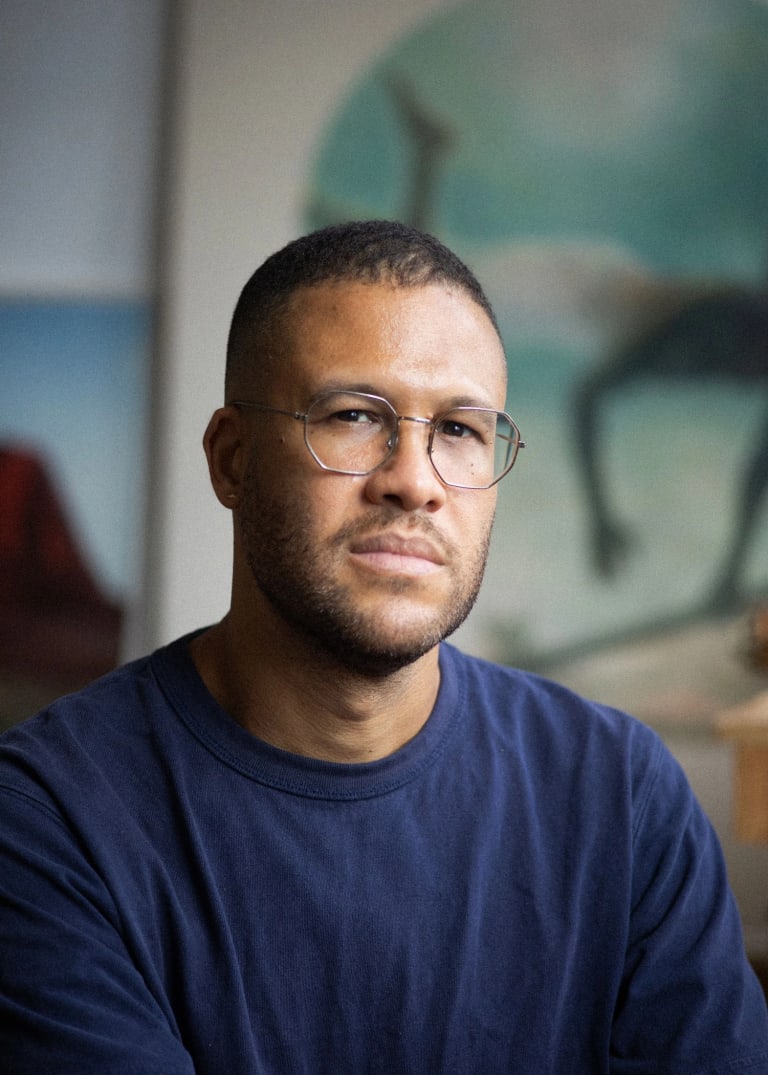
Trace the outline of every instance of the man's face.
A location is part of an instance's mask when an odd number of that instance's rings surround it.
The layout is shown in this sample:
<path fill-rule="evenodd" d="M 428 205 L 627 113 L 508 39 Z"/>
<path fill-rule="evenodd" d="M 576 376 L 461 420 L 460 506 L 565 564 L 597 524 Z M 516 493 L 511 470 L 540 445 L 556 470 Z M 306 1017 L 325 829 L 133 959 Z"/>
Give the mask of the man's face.
<path fill-rule="evenodd" d="M 239 518 L 239 548 L 257 585 L 254 596 L 295 633 L 347 667 L 370 674 L 386 674 L 424 655 L 462 623 L 475 601 L 485 565 L 497 490 L 463 490 L 443 486 L 427 455 L 428 426 L 401 422 L 397 450 L 383 466 L 363 477 L 324 472 L 306 451 L 302 423 L 286 416 L 252 410 L 245 413 L 251 438 Z M 486 314 L 463 291 L 436 285 L 411 288 L 349 283 L 302 289 L 294 295 L 284 323 L 288 326 L 284 351 L 270 376 L 268 390 L 248 397 L 281 409 L 304 412 L 314 398 L 331 388 L 353 389 L 386 397 L 399 414 L 431 418 L 460 404 L 504 409 L 506 369 L 500 340 Z"/>

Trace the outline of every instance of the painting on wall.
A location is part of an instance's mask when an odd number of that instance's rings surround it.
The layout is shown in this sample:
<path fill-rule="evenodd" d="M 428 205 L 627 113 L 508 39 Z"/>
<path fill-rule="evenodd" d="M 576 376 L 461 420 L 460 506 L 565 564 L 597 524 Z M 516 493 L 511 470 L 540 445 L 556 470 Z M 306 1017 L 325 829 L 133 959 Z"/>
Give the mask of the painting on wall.
<path fill-rule="evenodd" d="M 74 690 L 115 666 L 126 654 L 126 639 L 136 628 L 141 592 L 150 374 L 154 314 L 153 229 L 165 24 L 165 0 L 122 0 L 54 5 L 41 20 L 38 5 L 12 0 L 0 6 L 0 107 L 4 134 L 3 197 L 0 201 L 0 455 L 0 729 L 26 717 L 62 693 Z"/>
<path fill-rule="evenodd" d="M 502 489 L 486 589 L 460 640 L 466 649 L 540 670 L 662 726 L 706 726 L 720 709 L 767 685 L 745 657 L 751 614 L 768 596 L 768 131 L 768 4 L 754 0 L 650 0 L 642 5 L 560 0 L 472 0 L 434 15 L 387 51 L 353 88 L 325 130 L 307 182 L 306 226 L 353 218 L 396 217 L 434 232 L 464 256 L 484 284 L 500 318 L 510 369 L 508 406 L 529 445 Z"/>
<path fill-rule="evenodd" d="M 150 304 L 138 302 L 39 301 L 0 299 L 0 359 L 3 387 L 0 410 L 0 724 L 11 724 L 57 695 L 77 688 L 118 664 L 131 596 L 136 593 L 141 539 L 140 525 L 146 450 L 146 401 L 151 321 Z"/>

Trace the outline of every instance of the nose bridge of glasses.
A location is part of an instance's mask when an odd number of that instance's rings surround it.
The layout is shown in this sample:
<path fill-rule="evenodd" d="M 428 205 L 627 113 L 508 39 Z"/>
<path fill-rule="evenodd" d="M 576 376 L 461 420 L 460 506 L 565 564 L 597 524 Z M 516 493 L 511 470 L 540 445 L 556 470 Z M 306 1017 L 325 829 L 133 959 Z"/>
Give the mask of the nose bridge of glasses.
<path fill-rule="evenodd" d="M 431 427 L 433 427 L 433 420 L 425 417 L 393 414 L 393 427 L 387 442 L 387 447 L 391 452 L 396 447 L 399 437 L 400 423 L 407 422 L 427 427 L 431 435 Z"/>
<path fill-rule="evenodd" d="M 397 415 L 397 424 L 398 428 L 401 422 L 408 422 L 429 427 L 433 426 L 433 420 L 425 417 L 402 415 Z"/>

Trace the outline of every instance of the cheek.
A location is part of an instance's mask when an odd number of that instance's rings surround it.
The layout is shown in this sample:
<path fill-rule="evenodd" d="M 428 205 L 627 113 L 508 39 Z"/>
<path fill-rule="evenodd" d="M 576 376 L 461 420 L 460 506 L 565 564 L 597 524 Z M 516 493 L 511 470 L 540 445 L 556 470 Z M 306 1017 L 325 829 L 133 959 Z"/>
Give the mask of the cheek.
<path fill-rule="evenodd" d="M 282 458 L 274 467 L 268 483 L 263 481 L 259 483 L 264 493 L 264 502 L 269 504 L 272 519 L 279 518 L 284 527 L 294 533 L 303 532 L 305 539 L 320 546 L 323 542 L 331 538 L 354 518 L 361 494 L 355 479 L 324 473 L 307 454 L 307 459 Z"/>
<path fill-rule="evenodd" d="M 360 480 L 349 476 L 336 475 L 324 473 L 313 464 L 316 473 L 302 483 L 301 494 L 304 501 L 304 515 L 316 535 L 332 535 L 352 521 L 357 515 L 362 496 Z"/>
<path fill-rule="evenodd" d="M 296 444 L 288 437 L 274 437 L 267 443 L 254 443 L 248 462 L 248 476 L 247 483 L 252 517 L 258 515 L 260 505 L 269 512 L 272 520 L 284 517 L 288 523 L 299 514 L 303 516 L 312 514 L 317 495 L 313 487 L 315 465 L 302 443 Z"/>
<path fill-rule="evenodd" d="M 259 471 L 261 475 L 278 485 L 288 477 L 289 472 L 298 471 L 303 462 L 306 449 L 300 437 L 296 443 L 284 433 L 279 435 L 266 435 L 266 431 L 262 436 L 255 436 L 251 445 L 248 463 L 249 468 Z"/>
<path fill-rule="evenodd" d="M 475 492 L 468 494 L 474 498 L 461 505 L 461 512 L 458 520 L 459 534 L 464 537 L 463 544 L 474 549 L 486 543 L 494 521 L 496 505 L 496 496 L 494 490 L 488 490 L 487 495 Z"/>

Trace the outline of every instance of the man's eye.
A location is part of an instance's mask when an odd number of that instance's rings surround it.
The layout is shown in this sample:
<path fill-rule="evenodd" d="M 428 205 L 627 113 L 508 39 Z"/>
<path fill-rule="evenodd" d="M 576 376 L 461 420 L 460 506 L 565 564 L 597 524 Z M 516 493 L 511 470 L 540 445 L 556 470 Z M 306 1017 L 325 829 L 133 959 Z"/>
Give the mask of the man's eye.
<path fill-rule="evenodd" d="M 335 412 L 331 417 L 334 421 L 351 424 L 362 424 L 371 423 L 377 420 L 376 415 L 368 411 L 356 409 L 349 409 Z"/>
<path fill-rule="evenodd" d="M 440 435 L 452 438 L 463 438 L 477 436 L 477 432 L 467 425 L 463 423 L 453 420 L 446 420 L 441 422 L 438 431 Z"/>

